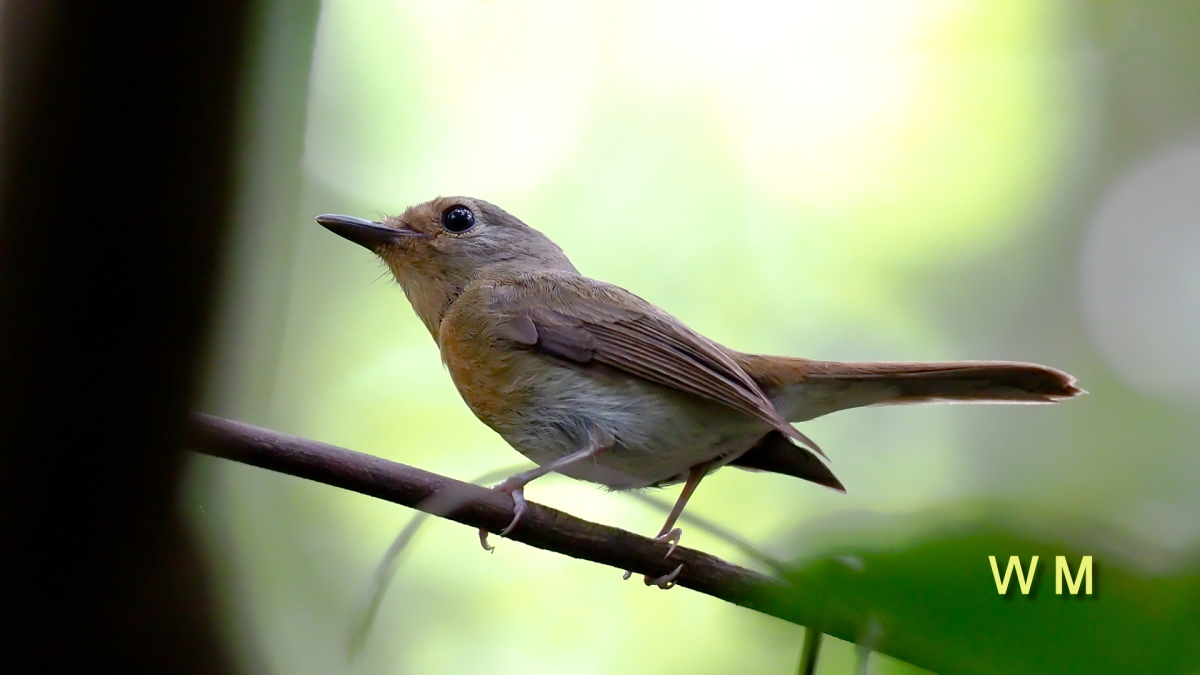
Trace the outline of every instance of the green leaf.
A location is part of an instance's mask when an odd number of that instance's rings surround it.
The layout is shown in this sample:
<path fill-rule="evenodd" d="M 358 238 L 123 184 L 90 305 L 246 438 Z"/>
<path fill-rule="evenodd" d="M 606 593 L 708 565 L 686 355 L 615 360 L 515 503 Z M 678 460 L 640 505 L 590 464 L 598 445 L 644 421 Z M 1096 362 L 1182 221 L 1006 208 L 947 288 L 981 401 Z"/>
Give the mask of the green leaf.
<path fill-rule="evenodd" d="M 1200 673 L 1200 564 L 1196 555 L 1174 560 L 1098 524 L 1074 520 L 1021 517 L 997 507 L 973 504 L 931 514 L 918 514 L 865 526 L 842 527 L 837 543 L 827 543 L 820 554 L 795 563 L 785 576 L 791 585 L 772 588 L 764 604 L 788 617 L 818 617 L 817 629 L 856 642 L 930 670 L 947 673 Z M 988 556 L 995 556 L 1000 577 L 1004 576 L 1010 556 L 1019 556 L 1026 571 L 1033 555 L 1039 557 L 1028 595 L 1022 593 L 1015 569 L 1005 595 L 1000 595 Z M 1087 596 L 1083 583 L 1073 595 L 1068 582 L 1056 573 L 1056 559 L 1063 555 L 1071 577 L 1078 575 L 1082 556 L 1091 556 L 1093 593 Z"/>

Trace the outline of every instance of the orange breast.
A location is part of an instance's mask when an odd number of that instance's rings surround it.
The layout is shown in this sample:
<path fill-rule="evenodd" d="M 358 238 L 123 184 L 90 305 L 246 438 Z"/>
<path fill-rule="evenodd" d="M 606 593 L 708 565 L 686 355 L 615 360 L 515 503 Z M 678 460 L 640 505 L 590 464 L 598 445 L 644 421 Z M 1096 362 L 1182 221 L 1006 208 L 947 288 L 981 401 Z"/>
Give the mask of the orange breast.
<path fill-rule="evenodd" d="M 534 376 L 530 359 L 536 356 L 489 334 L 479 322 L 463 321 L 461 316 L 450 315 L 441 325 L 439 340 L 443 359 L 455 385 L 463 399 L 480 420 L 502 434 L 521 422 L 522 412 L 529 399 L 531 381 Z"/>

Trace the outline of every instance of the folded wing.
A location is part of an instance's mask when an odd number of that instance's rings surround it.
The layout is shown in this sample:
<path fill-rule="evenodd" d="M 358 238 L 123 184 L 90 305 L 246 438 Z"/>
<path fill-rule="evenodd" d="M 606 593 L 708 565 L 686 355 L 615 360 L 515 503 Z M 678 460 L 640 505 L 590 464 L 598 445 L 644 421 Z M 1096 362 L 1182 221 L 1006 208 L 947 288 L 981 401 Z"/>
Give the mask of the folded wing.
<path fill-rule="evenodd" d="M 507 318 L 506 337 L 558 358 L 581 365 L 596 363 L 607 365 L 646 380 L 715 401 L 757 419 L 823 455 L 817 445 L 785 421 L 757 382 L 719 345 L 696 332 L 668 314 L 624 289 L 569 273 L 549 272 L 515 278 L 492 288 L 493 307 Z"/>

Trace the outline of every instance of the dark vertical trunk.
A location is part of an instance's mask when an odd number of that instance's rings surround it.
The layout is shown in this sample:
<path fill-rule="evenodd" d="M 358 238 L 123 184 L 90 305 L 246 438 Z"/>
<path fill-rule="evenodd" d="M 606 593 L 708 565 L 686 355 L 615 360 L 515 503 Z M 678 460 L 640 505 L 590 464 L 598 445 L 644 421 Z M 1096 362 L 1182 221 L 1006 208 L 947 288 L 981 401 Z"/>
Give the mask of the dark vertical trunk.
<path fill-rule="evenodd" d="M 248 2 L 198 3 L 157 8 L 119 3 L 79 3 L 54 0 L 8 0 L 2 4 L 0 142 L 0 522 L 0 605 L 6 654 L 42 669 L 191 673 L 230 671 L 210 611 L 205 569 L 186 536 L 176 509 L 187 410 L 195 389 L 232 182 L 232 143 Z"/>

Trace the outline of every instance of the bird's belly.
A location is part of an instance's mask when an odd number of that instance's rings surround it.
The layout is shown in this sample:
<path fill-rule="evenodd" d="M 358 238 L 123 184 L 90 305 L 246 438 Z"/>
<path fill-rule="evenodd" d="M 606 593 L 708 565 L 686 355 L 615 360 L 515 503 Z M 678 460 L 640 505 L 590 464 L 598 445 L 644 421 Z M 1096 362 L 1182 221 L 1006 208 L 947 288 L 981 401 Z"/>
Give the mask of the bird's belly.
<path fill-rule="evenodd" d="M 639 488 L 682 481 L 691 467 L 718 458 L 731 460 L 746 450 L 769 429 L 765 424 L 712 401 L 624 375 L 602 378 L 570 368 L 562 368 L 528 392 L 523 409 L 514 417 L 522 422 L 498 431 L 516 449 L 537 464 L 545 464 L 586 447 L 591 429 L 598 429 L 614 439 L 613 447 L 559 470 L 561 474 L 618 489 Z"/>

